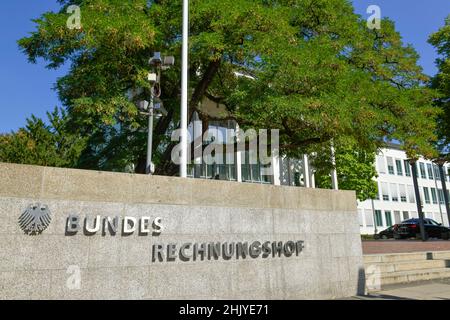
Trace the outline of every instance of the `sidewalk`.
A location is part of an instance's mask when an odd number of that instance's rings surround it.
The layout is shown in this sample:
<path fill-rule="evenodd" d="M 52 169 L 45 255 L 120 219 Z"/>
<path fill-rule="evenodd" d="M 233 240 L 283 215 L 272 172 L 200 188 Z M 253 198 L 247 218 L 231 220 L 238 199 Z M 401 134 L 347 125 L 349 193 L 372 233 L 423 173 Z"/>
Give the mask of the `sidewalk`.
<path fill-rule="evenodd" d="M 439 280 L 433 280 L 407 284 L 389 286 L 379 292 L 374 292 L 367 296 L 353 297 L 352 300 L 450 300 L 450 279 L 443 279 Z"/>
<path fill-rule="evenodd" d="M 417 252 L 432 251 L 450 251 L 450 241 L 434 240 L 430 240 L 425 242 L 418 240 L 376 240 L 372 241 L 363 241 L 362 244 L 363 250 L 363 254 L 368 255 L 366 254 L 401 253 Z"/>

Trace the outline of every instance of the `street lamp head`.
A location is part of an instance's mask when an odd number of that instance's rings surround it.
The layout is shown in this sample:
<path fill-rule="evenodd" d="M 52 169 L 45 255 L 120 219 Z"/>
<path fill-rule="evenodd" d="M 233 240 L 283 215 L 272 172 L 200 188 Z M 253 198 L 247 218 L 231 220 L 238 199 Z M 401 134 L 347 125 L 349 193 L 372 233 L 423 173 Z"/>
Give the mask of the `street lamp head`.
<path fill-rule="evenodd" d="M 153 57 L 149 60 L 149 64 L 152 66 L 159 67 L 161 66 L 162 68 L 167 69 L 174 65 L 175 63 L 175 57 L 173 56 L 168 56 L 162 57 L 160 52 L 155 52 Z"/>
<path fill-rule="evenodd" d="M 148 81 L 152 84 L 156 83 L 158 81 L 157 74 L 155 73 L 149 73 L 147 77 Z"/>
<path fill-rule="evenodd" d="M 174 56 L 168 56 L 164 57 L 163 65 L 164 64 L 166 66 L 173 66 L 175 64 L 175 60 Z"/>
<path fill-rule="evenodd" d="M 157 115 L 159 117 L 164 116 L 164 117 L 168 115 L 168 113 L 166 109 L 164 107 L 162 100 L 158 98 L 155 98 L 154 105 L 153 109 L 154 107 L 155 115 Z"/>
<path fill-rule="evenodd" d="M 137 106 L 140 111 L 145 112 L 149 110 L 149 102 L 145 100 L 141 101 L 140 100 L 137 104 Z"/>
<path fill-rule="evenodd" d="M 163 62 L 161 58 L 161 53 L 159 52 L 155 52 L 153 57 L 149 60 L 149 64 L 153 66 L 160 66 Z"/>
<path fill-rule="evenodd" d="M 162 117 L 166 117 L 168 114 L 167 110 L 165 109 L 163 105 L 161 105 L 158 110 L 158 114 L 162 116 Z"/>

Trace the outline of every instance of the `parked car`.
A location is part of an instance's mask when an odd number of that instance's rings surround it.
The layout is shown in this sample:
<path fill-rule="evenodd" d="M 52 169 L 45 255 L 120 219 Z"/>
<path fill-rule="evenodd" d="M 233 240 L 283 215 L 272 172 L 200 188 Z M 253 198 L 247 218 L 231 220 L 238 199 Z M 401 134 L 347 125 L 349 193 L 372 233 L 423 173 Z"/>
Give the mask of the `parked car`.
<path fill-rule="evenodd" d="M 414 218 L 412 219 L 406 220 L 399 224 L 395 225 L 393 231 L 393 235 L 395 239 L 402 239 L 420 236 L 420 224 L 418 218 Z M 429 218 L 424 218 L 424 224 L 425 230 L 428 237 L 429 238 L 448 239 L 450 234 L 450 228 L 443 226 L 439 223 Z"/>
<path fill-rule="evenodd" d="M 376 234 L 375 234 L 374 238 L 377 239 L 382 239 L 387 240 L 385 239 L 390 239 L 394 238 L 394 230 L 395 226 L 392 226 L 388 228 Z"/>

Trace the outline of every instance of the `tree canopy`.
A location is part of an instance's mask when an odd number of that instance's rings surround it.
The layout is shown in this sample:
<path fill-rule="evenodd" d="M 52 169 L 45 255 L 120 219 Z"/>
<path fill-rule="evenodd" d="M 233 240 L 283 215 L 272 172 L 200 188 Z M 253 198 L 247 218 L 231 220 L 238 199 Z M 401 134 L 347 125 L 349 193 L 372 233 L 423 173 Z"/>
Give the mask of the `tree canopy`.
<path fill-rule="evenodd" d="M 429 42 L 436 47 L 439 56 L 436 62 L 439 71 L 437 75 L 433 78 L 432 85 L 435 88 L 440 91 L 440 96 L 436 102 L 438 106 L 442 108 L 442 115 L 438 120 L 437 133 L 439 137 L 437 147 L 441 154 L 441 156 L 448 156 L 450 153 L 449 144 L 450 146 L 450 14 L 446 20 L 444 26 L 438 31 L 430 36 Z"/>
<path fill-rule="evenodd" d="M 47 113 L 48 119 L 48 125 L 42 120 L 34 116 L 27 120 L 27 125 L 13 134 L 4 135 L 0 135 L 0 162 L 12 162 L 22 164 L 49 166 L 58 167 L 75 167 L 82 152 L 86 144 L 86 139 L 75 133 L 67 127 L 69 120 L 64 110 L 60 111 L 56 109 L 51 113 Z"/>
<path fill-rule="evenodd" d="M 354 141 L 347 139 L 342 139 L 337 143 L 338 147 L 335 148 L 334 163 L 332 161 L 330 144 L 324 145 L 322 149 L 310 156 L 312 164 L 315 169 L 315 176 L 316 186 L 320 188 L 331 189 L 332 186 L 330 170 L 335 167 L 337 175 L 340 190 L 355 190 L 358 201 L 364 201 L 368 199 L 375 199 L 378 191 L 378 186 L 376 181 L 377 173 L 375 166 L 375 153 L 366 151 L 362 148 Z"/>
<path fill-rule="evenodd" d="M 384 19 L 379 30 L 367 28 L 365 18 L 356 15 L 350 2 L 346 0 L 190 0 L 190 85 L 189 114 L 197 111 L 203 121 L 233 119 L 246 128 L 280 129 L 280 153 L 292 156 L 319 151 L 334 139 L 339 149 L 340 137 L 353 142 L 363 151 L 374 152 L 389 139 L 399 140 L 410 156 L 421 154 L 427 157 L 434 155 L 432 144 L 435 140 L 435 119 L 439 110 L 433 106 L 434 91 L 426 87 L 428 80 L 417 63 L 418 55 L 412 47 L 404 44 L 392 21 Z M 83 168 L 121 170 L 128 164 L 135 164 L 137 172 L 144 172 L 146 143 L 146 118 L 142 117 L 129 97 L 130 89 L 143 88 L 143 95 L 148 96 L 149 85 L 145 78 L 149 70 L 148 60 L 156 50 L 176 57 L 177 64 L 162 74 L 163 101 L 169 114 L 156 124 L 154 144 L 158 174 L 173 174 L 177 171 L 170 162 L 170 148 L 168 133 L 178 126 L 180 93 L 181 0 L 60 0 L 61 12 L 48 12 L 35 20 L 36 28 L 29 36 L 20 40 L 19 45 L 32 63 L 42 57 L 51 69 L 70 64 L 69 74 L 57 80 L 56 89 L 70 118 L 70 129 L 88 140 L 76 164 Z M 225 105 L 229 112 L 224 118 L 213 118 L 198 107 L 204 97 Z M 78 5 L 81 9 L 81 29 L 70 29 L 66 27 L 68 5 Z M 236 71 L 253 77 L 236 77 Z"/>

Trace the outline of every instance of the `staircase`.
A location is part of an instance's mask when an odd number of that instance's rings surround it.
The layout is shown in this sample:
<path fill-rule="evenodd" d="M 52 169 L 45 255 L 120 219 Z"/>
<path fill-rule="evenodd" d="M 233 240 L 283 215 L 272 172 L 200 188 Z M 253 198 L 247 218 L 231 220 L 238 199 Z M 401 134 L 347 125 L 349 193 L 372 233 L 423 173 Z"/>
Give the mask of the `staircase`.
<path fill-rule="evenodd" d="M 438 251 L 436 252 L 425 252 L 386 254 L 365 255 L 364 260 L 366 275 L 366 286 L 369 291 L 376 291 L 381 290 L 383 286 L 395 284 L 407 283 L 420 281 L 447 278 L 450 278 L 450 251 Z"/>

